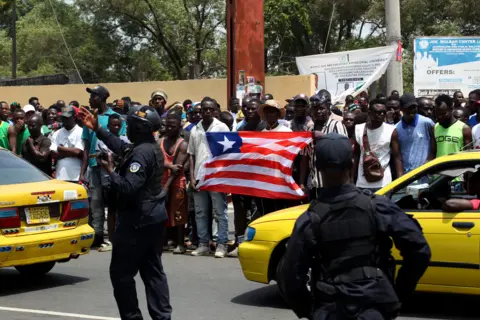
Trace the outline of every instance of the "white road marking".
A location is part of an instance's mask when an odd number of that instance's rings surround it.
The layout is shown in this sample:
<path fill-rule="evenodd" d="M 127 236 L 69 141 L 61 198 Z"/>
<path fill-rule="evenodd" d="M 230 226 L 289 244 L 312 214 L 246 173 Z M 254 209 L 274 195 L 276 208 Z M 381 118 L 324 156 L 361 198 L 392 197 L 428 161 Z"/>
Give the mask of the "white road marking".
<path fill-rule="evenodd" d="M 104 320 L 120 320 L 120 318 L 106 317 L 86 315 L 80 314 L 68 313 L 49 311 L 40 310 L 26 309 L 16 308 L 4 307 L 0 307 L 0 311 L 7 311 L 14 312 L 27 313 L 43 315 L 48 315 L 62 317 L 76 318 L 81 319 Z"/>

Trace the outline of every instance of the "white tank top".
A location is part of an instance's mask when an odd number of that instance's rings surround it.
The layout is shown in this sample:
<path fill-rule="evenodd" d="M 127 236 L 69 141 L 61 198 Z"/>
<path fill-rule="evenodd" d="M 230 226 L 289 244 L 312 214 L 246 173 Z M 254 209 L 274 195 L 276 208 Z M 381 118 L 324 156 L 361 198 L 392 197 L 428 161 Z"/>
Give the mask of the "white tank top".
<path fill-rule="evenodd" d="M 357 187 L 364 188 L 382 188 L 392 182 L 392 177 L 390 168 L 391 150 L 391 142 L 392 134 L 395 129 L 395 126 L 384 123 L 378 128 L 373 130 L 367 129 L 367 135 L 371 151 L 375 153 L 385 171 L 384 172 L 384 176 L 382 180 L 372 183 L 367 182 L 364 175 L 363 166 L 364 149 L 363 144 L 363 135 L 366 123 L 355 125 L 355 138 L 361 149 L 361 152 L 358 171 L 357 183 Z"/>

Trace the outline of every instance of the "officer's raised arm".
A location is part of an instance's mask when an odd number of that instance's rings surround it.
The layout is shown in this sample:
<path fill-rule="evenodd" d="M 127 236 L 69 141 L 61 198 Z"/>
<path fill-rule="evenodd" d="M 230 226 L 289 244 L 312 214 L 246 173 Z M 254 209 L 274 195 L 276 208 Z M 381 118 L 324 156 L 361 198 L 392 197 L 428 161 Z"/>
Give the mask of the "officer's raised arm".
<path fill-rule="evenodd" d="M 423 275 L 427 268 L 431 257 L 431 251 L 418 222 L 413 218 L 405 213 L 395 204 L 390 200 L 383 197 L 376 198 L 377 219 L 379 223 L 379 229 L 387 233 L 392 239 L 396 247 L 403 258 L 395 283 L 395 289 L 400 300 L 403 301 L 414 292 L 418 282 Z"/>

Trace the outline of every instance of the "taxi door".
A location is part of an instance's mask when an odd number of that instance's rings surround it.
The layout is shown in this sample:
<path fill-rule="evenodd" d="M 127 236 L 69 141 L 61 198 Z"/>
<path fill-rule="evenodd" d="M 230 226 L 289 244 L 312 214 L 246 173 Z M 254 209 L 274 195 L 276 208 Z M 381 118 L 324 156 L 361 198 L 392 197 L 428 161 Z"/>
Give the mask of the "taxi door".
<path fill-rule="evenodd" d="M 472 211 L 468 211 L 457 213 L 452 213 L 429 211 L 420 212 L 411 212 L 420 223 L 423 229 L 423 232 L 431 248 L 432 256 L 428 269 L 420 281 L 420 283 L 427 286 L 432 285 L 466 287 L 480 287 L 480 212 Z"/>

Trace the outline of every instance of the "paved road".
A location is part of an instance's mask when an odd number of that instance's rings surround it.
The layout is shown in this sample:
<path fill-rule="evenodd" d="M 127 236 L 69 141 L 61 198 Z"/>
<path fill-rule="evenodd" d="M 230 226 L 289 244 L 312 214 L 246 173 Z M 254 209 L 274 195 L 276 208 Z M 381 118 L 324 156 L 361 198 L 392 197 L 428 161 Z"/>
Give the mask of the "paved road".
<path fill-rule="evenodd" d="M 275 285 L 267 286 L 246 281 L 243 277 L 238 260 L 234 258 L 217 259 L 210 257 L 174 256 L 166 253 L 164 261 L 170 284 L 172 303 L 174 310 L 173 319 L 211 320 L 217 318 L 247 320 L 295 320 L 294 314 L 289 310 L 280 297 Z M 73 262 L 57 265 L 48 276 L 33 282 L 25 282 L 14 269 L 0 269 L 0 320 L 87 319 L 110 320 L 118 317 L 109 279 L 108 268 L 110 254 L 94 252 Z M 474 313 L 475 299 L 462 297 L 421 295 L 415 298 L 416 303 L 407 310 L 404 319 L 478 319 L 478 313 Z M 141 281 L 137 282 L 142 311 L 148 320 L 143 290 Z M 78 314 L 78 317 L 71 317 L 71 314 Z M 4 308 L 14 308 L 9 312 Z"/>

